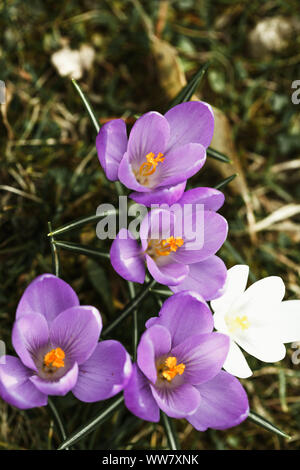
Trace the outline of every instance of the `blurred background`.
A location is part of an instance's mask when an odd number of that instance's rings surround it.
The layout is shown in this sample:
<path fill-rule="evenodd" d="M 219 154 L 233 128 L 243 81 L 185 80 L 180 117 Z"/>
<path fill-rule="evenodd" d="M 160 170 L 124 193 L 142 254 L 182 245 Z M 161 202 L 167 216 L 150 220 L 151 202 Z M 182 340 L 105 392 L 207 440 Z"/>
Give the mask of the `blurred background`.
<path fill-rule="evenodd" d="M 219 253 L 229 267 L 240 262 L 250 264 L 253 280 L 270 275 L 281 275 L 286 285 L 286 299 L 300 298 L 300 105 L 292 104 L 292 82 L 300 79 L 300 6 L 298 0 L 241 1 L 229 0 L 97 0 L 39 1 L 3 0 L 0 4 L 0 78 L 6 84 L 6 102 L 0 106 L 0 336 L 12 354 L 11 330 L 18 301 L 28 283 L 38 275 L 52 270 L 47 221 L 55 228 L 78 218 L 94 214 L 98 205 L 104 202 L 118 203 L 114 185 L 106 181 L 98 161 L 95 148 L 95 130 L 70 79 L 77 78 L 101 123 L 114 117 L 123 117 L 131 126 L 135 115 L 154 109 L 164 112 L 173 98 L 200 66 L 210 60 L 210 66 L 197 93 L 199 97 L 215 106 L 216 124 L 212 146 L 230 157 L 233 164 L 226 164 L 209 158 L 203 170 L 191 180 L 191 185 L 215 186 L 230 175 L 238 173 L 237 177 L 223 189 L 227 200 L 221 212 L 230 223 L 229 242 Z M 289 344 L 286 359 L 278 364 L 265 364 L 249 358 L 255 375 L 244 382 L 253 409 L 292 436 L 290 441 L 281 439 L 248 421 L 228 431 L 197 432 L 184 420 L 174 422 L 183 449 L 297 449 L 300 441 L 300 366 L 291 361 L 296 346 Z M 81 303 L 95 305 L 101 312 L 106 324 L 116 317 L 129 300 L 127 285 L 113 270 L 109 263 L 61 250 L 61 275 L 78 292 Z M 26 411 L 16 410 L 0 400 L 0 449 L 49 449 L 57 447 L 61 438 L 47 407 Z M 167 442 L 162 425 L 143 422 L 121 408 L 113 417 L 78 445 L 77 449 L 165 449 Z M 100 411 L 106 404 L 83 405 L 71 395 L 54 399 L 69 434 Z M 110 243 L 97 241 L 94 224 L 64 235 L 63 239 L 108 250 Z M 142 332 L 145 319 L 159 311 L 154 299 L 146 298 L 139 310 L 139 325 Z M 113 334 L 132 351 L 131 324 L 129 320 Z"/>

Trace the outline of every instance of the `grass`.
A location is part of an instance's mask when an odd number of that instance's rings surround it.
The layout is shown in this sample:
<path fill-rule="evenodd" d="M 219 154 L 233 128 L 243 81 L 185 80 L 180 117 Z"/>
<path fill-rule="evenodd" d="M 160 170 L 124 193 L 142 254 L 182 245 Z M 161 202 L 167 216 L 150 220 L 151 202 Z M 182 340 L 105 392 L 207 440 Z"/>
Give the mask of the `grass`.
<path fill-rule="evenodd" d="M 300 131 L 299 108 L 291 102 L 291 82 L 300 78 L 299 52 L 299 36 L 294 36 L 285 51 L 258 56 L 251 55 L 250 34 L 257 22 L 266 17 L 296 17 L 300 7 L 297 0 L 263 2 L 259 1 L 201 0 L 161 1 L 159 9 L 157 0 L 142 1 L 114 0 L 94 3 L 88 0 L 64 1 L 54 8 L 52 2 L 6 0 L 0 4 L 1 23 L 5 25 L 0 53 L 1 78 L 7 86 L 7 104 L 1 106 L 0 153 L 0 339 L 4 340 L 12 354 L 10 338 L 17 303 L 27 284 L 40 273 L 52 271 L 50 242 L 47 237 L 49 220 L 54 229 L 75 219 L 95 214 L 98 204 L 118 201 L 114 186 L 105 180 L 95 152 L 95 130 L 70 79 L 59 76 L 49 59 L 66 38 L 74 50 L 85 42 L 95 49 L 95 62 L 79 82 L 101 122 L 114 117 L 124 117 L 130 125 L 134 116 L 151 109 L 166 110 L 173 87 L 178 86 L 177 73 L 184 73 L 189 79 L 207 59 L 212 63 L 201 85 L 200 96 L 225 113 L 230 123 L 230 140 L 235 147 L 239 166 L 240 185 L 235 179 L 225 188 L 226 202 L 222 212 L 230 224 L 230 245 L 225 245 L 221 254 L 228 267 L 242 261 L 250 265 L 253 277 L 260 278 L 269 275 L 281 275 L 286 285 L 286 299 L 300 298 L 299 204 L 300 196 Z M 263 364 L 253 359 L 254 377 L 244 382 L 253 409 L 292 436 L 290 441 L 283 440 L 248 421 L 228 431 L 197 432 L 184 420 L 175 423 L 182 449 L 298 449 L 300 436 L 299 366 L 292 364 L 291 356 L 294 351 L 289 345 L 287 357 L 279 364 Z M 126 283 L 116 274 L 105 259 L 97 260 L 60 249 L 61 275 L 78 293 L 82 303 L 95 305 L 102 313 L 106 325 L 113 320 L 129 301 Z M 56 448 L 62 440 L 50 410 L 42 408 L 24 412 L 15 409 L 0 401 L 0 449 L 41 449 Z M 121 407 L 112 418 L 76 446 L 80 449 L 125 448 L 166 448 L 168 444 L 162 424 L 143 423 Z M 82 405 L 71 396 L 53 399 L 69 434 L 100 412 L 105 404 Z M 204 171 L 192 179 L 193 184 L 215 186 L 226 177 L 225 163 L 208 161 Z M 94 223 L 62 237 L 65 241 L 92 245 L 108 252 L 109 243 L 97 241 Z M 168 43 L 177 55 L 171 66 L 163 68 L 171 54 L 162 49 L 159 63 L 153 49 L 153 34 Z M 155 300 L 148 297 L 137 312 L 140 331 L 146 317 L 159 310 Z M 120 326 L 114 336 L 132 350 L 131 331 Z"/>

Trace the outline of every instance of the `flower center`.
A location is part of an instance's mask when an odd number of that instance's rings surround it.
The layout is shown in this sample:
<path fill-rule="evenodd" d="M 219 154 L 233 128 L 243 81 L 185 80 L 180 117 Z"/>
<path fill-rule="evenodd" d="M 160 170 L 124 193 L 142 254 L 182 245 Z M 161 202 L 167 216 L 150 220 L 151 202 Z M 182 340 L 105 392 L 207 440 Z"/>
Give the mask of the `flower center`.
<path fill-rule="evenodd" d="M 172 356 L 169 356 L 165 361 L 165 362 L 158 366 L 158 373 L 159 377 L 165 379 L 169 382 L 173 380 L 175 376 L 180 375 L 182 375 L 185 369 L 185 364 L 182 363 L 177 365 L 177 358 Z"/>
<path fill-rule="evenodd" d="M 142 164 L 139 169 L 139 174 L 142 176 L 149 176 L 153 174 L 156 170 L 158 163 L 163 162 L 165 158 L 164 159 L 163 154 L 159 152 L 155 158 L 155 153 L 151 152 L 146 155 L 146 161 L 142 163 Z"/>
<path fill-rule="evenodd" d="M 46 354 L 45 354 L 43 362 L 44 362 L 44 366 L 52 368 L 59 368 L 64 367 L 64 363 L 65 353 L 62 349 L 58 347 L 59 348 L 53 349 Z"/>
<path fill-rule="evenodd" d="M 172 236 L 165 239 L 157 241 L 150 240 L 148 244 L 148 246 L 147 250 L 150 255 L 154 255 L 155 257 L 162 256 L 168 256 L 171 252 L 175 252 L 184 244 L 184 240 L 182 238 L 178 237 L 175 238 Z"/>
<path fill-rule="evenodd" d="M 247 316 L 245 315 L 241 316 L 243 317 L 239 316 L 228 318 L 227 316 L 226 321 L 230 333 L 233 333 L 238 330 L 242 330 L 242 331 L 246 330 L 250 327 L 250 323 Z"/>

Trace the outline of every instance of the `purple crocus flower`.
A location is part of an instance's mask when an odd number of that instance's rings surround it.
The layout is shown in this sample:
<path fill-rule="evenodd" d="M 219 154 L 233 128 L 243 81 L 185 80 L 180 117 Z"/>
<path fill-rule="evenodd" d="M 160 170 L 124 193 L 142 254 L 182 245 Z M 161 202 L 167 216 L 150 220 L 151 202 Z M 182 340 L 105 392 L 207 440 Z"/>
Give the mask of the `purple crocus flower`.
<path fill-rule="evenodd" d="M 224 194 L 212 188 L 197 188 L 186 192 L 180 200 L 169 209 L 155 209 L 149 212 L 142 222 L 140 230 L 141 247 L 126 228 L 121 230 L 112 244 L 110 253 L 112 266 L 124 279 L 135 282 L 143 283 L 145 278 L 145 263 L 153 278 L 158 282 L 168 286 L 174 291 L 193 290 L 201 294 L 208 301 L 221 295 L 226 279 L 227 270 L 222 260 L 215 255 L 226 239 L 228 227 L 226 221 L 222 216 L 215 212 L 224 202 Z M 186 237 L 176 237 L 175 228 L 181 220 L 182 213 L 184 218 L 184 226 L 190 228 L 194 233 L 202 231 L 203 235 L 199 240 Z M 197 213 L 201 212 L 201 226 L 196 227 Z M 189 208 L 185 213 L 181 210 L 184 206 Z M 151 237 L 154 232 L 157 238 Z"/>
<path fill-rule="evenodd" d="M 96 308 L 89 306 L 80 306 L 77 295 L 67 283 L 51 274 L 45 274 L 36 278 L 26 289 L 18 305 L 12 336 L 12 342 L 19 358 L 8 355 L 4 357 L 4 364 L 0 364 L 0 397 L 8 403 L 21 409 L 25 409 L 47 405 L 47 395 L 66 395 L 70 390 L 81 401 L 92 402 L 106 399 L 116 394 L 124 388 L 130 376 L 132 369 L 130 357 L 123 346 L 118 341 L 98 341 L 102 326 L 101 316 Z"/>
<path fill-rule="evenodd" d="M 127 187 L 135 192 L 129 194 L 133 200 L 146 206 L 157 203 L 165 203 L 172 204 L 180 198 L 184 191 L 187 179 L 199 171 L 205 163 L 206 155 L 206 150 L 212 139 L 214 128 L 214 120 L 212 108 L 207 103 L 192 101 L 177 105 L 169 110 L 164 116 L 157 112 L 152 111 L 145 114 L 136 121 L 127 140 L 126 125 L 122 119 L 112 120 L 102 126 L 96 140 L 96 145 L 100 162 L 108 179 L 114 181 L 118 179 Z"/>
<path fill-rule="evenodd" d="M 133 372 L 129 381 L 124 390 L 125 404 L 132 413 L 144 420 L 155 422 L 159 422 L 159 409 L 174 418 L 186 418 L 197 430 L 204 431 L 208 428 L 225 429 L 239 424 L 248 416 L 249 408 L 247 396 L 240 382 L 233 376 L 226 372 L 221 370 L 229 349 L 229 337 L 219 333 L 213 332 L 213 320 L 212 315 L 207 305 L 201 296 L 186 291 L 175 294 L 164 302 L 158 317 L 150 319 L 146 325 L 147 329 L 141 338 L 137 352 L 137 362 L 133 367 Z"/>

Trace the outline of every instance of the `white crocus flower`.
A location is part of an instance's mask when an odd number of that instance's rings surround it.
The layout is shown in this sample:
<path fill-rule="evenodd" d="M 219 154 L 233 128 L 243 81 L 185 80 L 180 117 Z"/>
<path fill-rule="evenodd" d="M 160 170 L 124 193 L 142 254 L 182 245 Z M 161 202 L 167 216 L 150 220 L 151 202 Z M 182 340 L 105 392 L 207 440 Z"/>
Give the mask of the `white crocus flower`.
<path fill-rule="evenodd" d="M 282 301 L 285 293 L 285 287 L 281 277 L 271 276 L 256 282 L 246 289 L 249 271 L 249 267 L 245 265 L 237 265 L 228 270 L 228 275 L 223 295 L 215 300 L 211 301 L 211 306 L 214 312 L 215 329 L 230 336 L 230 347 L 228 355 L 223 367 L 228 372 L 238 377 L 243 378 L 251 376 L 252 372 L 239 346 L 251 355 L 265 362 L 276 362 L 281 360 L 285 357 L 286 351 L 284 344 L 300 340 L 300 300 Z"/>

